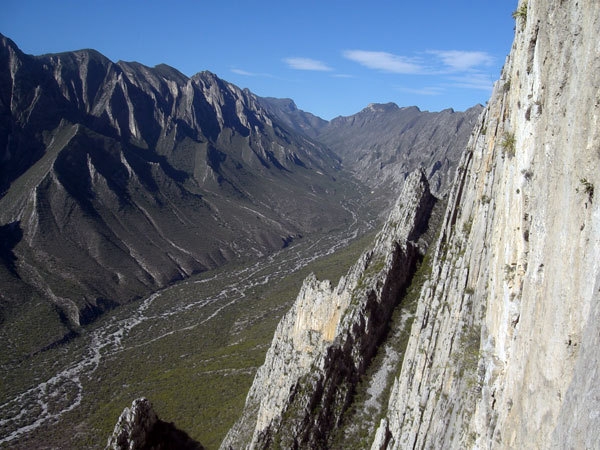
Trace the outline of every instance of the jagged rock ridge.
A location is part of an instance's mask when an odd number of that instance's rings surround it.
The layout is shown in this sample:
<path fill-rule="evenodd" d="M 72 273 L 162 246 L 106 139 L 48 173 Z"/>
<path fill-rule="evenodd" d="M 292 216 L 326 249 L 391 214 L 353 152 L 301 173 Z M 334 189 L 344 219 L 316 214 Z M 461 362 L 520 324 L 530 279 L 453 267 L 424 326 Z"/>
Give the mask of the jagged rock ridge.
<path fill-rule="evenodd" d="M 133 401 L 131 408 L 125 408 L 118 421 L 105 449 L 108 450 L 203 450 L 203 446 L 189 437 L 186 433 L 177 429 L 174 425 L 161 421 L 156 414 L 149 400 L 144 397 Z"/>
<path fill-rule="evenodd" d="M 222 448 L 325 448 L 332 438 L 331 431 L 339 424 L 353 397 L 356 384 L 365 372 L 387 330 L 387 323 L 403 292 L 410 280 L 427 244 L 422 238 L 436 201 L 429 191 L 427 180 L 420 170 L 409 176 L 402 195 L 371 250 L 367 251 L 333 289 L 329 281 L 318 281 L 313 275 L 306 279 L 294 305 L 279 324 L 264 364 L 259 370 L 247 398 L 244 414 L 222 444 Z"/>
<path fill-rule="evenodd" d="M 434 254 L 430 274 L 422 288 L 406 349 L 397 364 L 399 371 L 393 385 L 385 413 L 368 444 L 356 443 L 356 448 L 389 449 L 418 448 L 600 448 L 599 346 L 600 302 L 600 247 L 599 208 L 593 194 L 600 180 L 597 168 L 600 157 L 600 51 L 600 4 L 590 0 L 575 2 L 531 0 L 521 2 L 515 14 L 516 32 L 514 44 L 491 99 L 475 130 L 459 165 L 437 243 L 429 250 Z M 310 279 L 287 317 L 282 321 L 267 359 L 256 380 L 272 380 L 264 375 L 283 371 L 281 390 L 256 399 L 257 386 L 248 396 L 247 410 L 224 442 L 224 449 L 233 441 L 252 448 L 273 448 L 283 441 L 287 448 L 301 447 L 304 429 L 320 430 L 330 434 L 344 424 L 328 422 L 329 429 L 319 429 L 324 403 L 300 402 L 300 420 L 286 421 L 285 411 L 300 398 L 309 399 L 330 383 L 338 383 L 340 370 L 323 377 L 324 349 L 294 344 L 292 337 L 315 329 L 320 337 L 330 328 L 310 321 L 317 314 L 300 313 L 306 311 L 325 312 L 318 317 L 330 317 L 340 300 L 337 292 Z M 314 391 L 297 391 L 304 372 Z M 311 440 L 312 448 L 337 448 L 326 440 Z M 362 362 L 363 353 L 343 362 L 345 368 Z M 275 349 L 294 359 L 278 362 Z M 392 278 L 387 266 L 380 273 Z M 359 314 L 354 325 L 363 323 Z"/>
<path fill-rule="evenodd" d="M 17 346 L 12 350 L 15 355 L 36 351 L 93 320 L 104 311 L 197 272 L 216 267 L 232 259 L 254 257 L 282 247 L 306 233 L 331 229 L 353 218 L 343 203 L 346 197 L 358 196 L 357 185 L 341 173 L 339 159 L 321 144 L 277 124 L 249 91 L 240 89 L 205 71 L 189 78 L 167 66 L 147 67 L 137 63 L 113 62 L 93 50 L 38 56 L 25 55 L 10 40 L 0 35 L 0 237 L 1 318 L 12 330 L 5 332 Z M 20 330 L 28 326 L 17 323 L 34 308 L 47 317 L 47 335 L 26 348 L 18 348 Z"/>

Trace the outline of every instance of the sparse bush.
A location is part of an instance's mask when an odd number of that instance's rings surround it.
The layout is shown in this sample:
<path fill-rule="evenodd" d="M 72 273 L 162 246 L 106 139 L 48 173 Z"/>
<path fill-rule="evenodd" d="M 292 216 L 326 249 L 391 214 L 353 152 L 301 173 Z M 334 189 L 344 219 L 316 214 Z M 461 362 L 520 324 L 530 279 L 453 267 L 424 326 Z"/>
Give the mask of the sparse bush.
<path fill-rule="evenodd" d="M 470 217 L 467 221 L 463 223 L 462 230 L 463 234 L 467 237 L 470 233 L 472 228 L 473 221 L 473 217 Z"/>
<path fill-rule="evenodd" d="M 504 270 L 505 274 L 505 279 L 510 282 L 514 280 L 516 269 L 517 268 L 516 263 L 512 263 L 509 265 L 510 264 L 505 264 Z"/>
<path fill-rule="evenodd" d="M 593 201 L 594 191 L 594 185 L 585 178 L 581 178 L 580 181 L 583 187 L 583 192 L 588 195 L 589 201 L 591 202 Z"/>
<path fill-rule="evenodd" d="M 521 172 L 521 173 L 527 181 L 529 181 L 531 180 L 533 176 L 533 171 L 529 169 L 525 170 L 524 168 Z"/>
<path fill-rule="evenodd" d="M 516 141 L 514 133 L 510 133 L 506 132 L 503 137 L 503 139 L 501 143 L 501 145 L 504 151 L 504 153 L 511 157 L 515 156 L 516 152 Z"/>
<path fill-rule="evenodd" d="M 525 21 L 527 17 L 527 12 L 528 6 L 527 1 L 524 1 L 518 9 L 513 12 L 512 15 L 513 19 L 517 20 L 522 18 Z"/>
<path fill-rule="evenodd" d="M 480 356 L 480 348 L 481 324 L 464 324 L 458 342 L 458 347 L 452 358 L 454 363 L 458 365 L 459 370 L 458 374 L 461 378 L 465 377 L 465 381 L 468 387 L 474 387 L 479 384 L 479 379 L 477 369 Z"/>

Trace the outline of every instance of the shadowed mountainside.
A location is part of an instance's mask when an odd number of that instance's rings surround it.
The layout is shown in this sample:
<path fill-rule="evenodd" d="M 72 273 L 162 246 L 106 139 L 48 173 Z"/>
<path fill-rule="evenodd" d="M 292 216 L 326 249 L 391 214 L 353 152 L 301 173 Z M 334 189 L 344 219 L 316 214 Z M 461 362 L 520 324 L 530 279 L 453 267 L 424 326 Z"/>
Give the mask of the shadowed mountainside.
<path fill-rule="evenodd" d="M 439 195 L 445 193 L 449 188 L 461 155 L 476 122 L 483 109 L 482 105 L 476 105 L 461 113 L 450 109 L 439 112 L 422 111 L 417 107 L 400 107 L 393 103 L 370 105 L 354 115 L 335 118 L 328 122 L 298 109 L 291 99 L 259 98 L 265 108 L 289 127 L 314 138 L 326 145 L 340 157 L 345 168 L 352 171 L 355 176 L 372 188 L 384 193 L 386 202 L 393 202 L 395 196 L 389 194 L 390 189 L 396 195 L 400 194 L 405 180 L 412 171 L 424 167 L 433 192 Z"/>
<path fill-rule="evenodd" d="M 306 233 L 325 232 L 353 220 L 343 199 L 360 196 L 355 182 L 342 173 L 338 158 L 324 146 L 275 123 L 249 91 L 240 89 L 205 71 L 190 78 L 163 64 L 152 69 L 137 63 L 113 63 L 93 49 L 39 56 L 24 55 L 9 38 L 0 38 L 0 232 L 2 236 L 0 278 L 3 288 L 0 298 L 0 311 L 17 354 L 44 347 L 91 321 L 103 311 L 201 271 L 219 266 L 234 258 L 250 258 L 278 249 Z M 25 338 L 22 331 L 37 313 L 46 318 L 46 336 Z"/>

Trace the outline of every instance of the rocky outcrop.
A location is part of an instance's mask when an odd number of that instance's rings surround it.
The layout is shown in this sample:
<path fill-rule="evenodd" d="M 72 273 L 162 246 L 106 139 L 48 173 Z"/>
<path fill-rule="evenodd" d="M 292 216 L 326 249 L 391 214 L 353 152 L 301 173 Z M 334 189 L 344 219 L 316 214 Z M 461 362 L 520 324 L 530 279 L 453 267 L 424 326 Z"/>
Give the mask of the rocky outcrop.
<path fill-rule="evenodd" d="M 193 440 L 184 432 L 175 428 L 173 424 L 169 424 L 159 420 L 150 402 L 144 397 L 133 401 L 131 408 L 125 408 L 118 421 L 107 445 L 106 450 L 202 450 L 203 446 Z"/>
<path fill-rule="evenodd" d="M 113 434 L 108 440 L 107 450 L 141 450 L 147 448 L 147 444 L 148 438 L 152 430 L 158 422 L 158 418 L 152 407 L 151 403 L 146 398 L 141 398 L 133 401 L 131 408 L 125 408 L 116 425 Z"/>
<path fill-rule="evenodd" d="M 600 245 L 599 210 L 593 191 L 600 181 L 598 166 L 600 159 L 600 38 L 600 5 L 592 0 L 575 2 L 531 0 L 521 2 L 515 14 L 516 34 L 512 50 L 488 106 L 461 161 L 435 256 L 431 278 L 423 290 L 401 372 L 396 379 L 386 415 L 377 433 L 372 449 L 434 448 L 599 448 L 600 400 L 598 393 L 599 277 Z"/>
<path fill-rule="evenodd" d="M 427 180 L 420 170 L 409 177 L 402 195 L 371 250 L 367 251 L 334 288 L 329 281 L 318 281 L 313 275 L 306 279 L 292 308 L 284 317 L 278 326 L 264 364 L 258 371 L 247 398 L 244 414 L 223 442 L 222 448 L 324 448 L 333 439 L 333 432 L 352 401 L 356 386 L 368 367 L 379 345 L 386 334 L 388 322 L 410 280 L 427 244 L 423 237 L 436 200 L 429 192 Z"/>

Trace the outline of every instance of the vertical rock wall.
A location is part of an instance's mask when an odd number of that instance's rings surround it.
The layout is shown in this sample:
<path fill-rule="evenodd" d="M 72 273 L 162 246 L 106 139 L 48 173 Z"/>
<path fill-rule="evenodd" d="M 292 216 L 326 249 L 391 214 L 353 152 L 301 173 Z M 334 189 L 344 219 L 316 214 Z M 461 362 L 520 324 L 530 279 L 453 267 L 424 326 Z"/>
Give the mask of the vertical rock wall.
<path fill-rule="evenodd" d="M 334 289 L 328 281 L 319 281 L 313 276 L 307 277 L 294 304 L 278 325 L 272 344 L 250 390 L 242 416 L 228 434 L 221 447 L 225 449 L 256 448 L 326 448 L 345 411 L 351 403 L 355 386 L 364 373 L 386 333 L 391 315 L 412 275 L 426 245 L 421 238 L 427 227 L 435 202 L 423 173 L 417 170 L 407 179 L 403 193 L 371 250 L 366 251 Z"/>
<path fill-rule="evenodd" d="M 514 45 L 490 101 L 471 140 L 458 171 L 434 261 L 431 279 L 423 290 L 401 372 L 394 385 L 386 418 L 382 421 L 372 448 L 600 448 L 600 414 L 599 365 L 600 213 L 593 188 L 600 185 L 600 33 L 600 5 L 597 1 L 531 0 L 518 5 Z"/>

